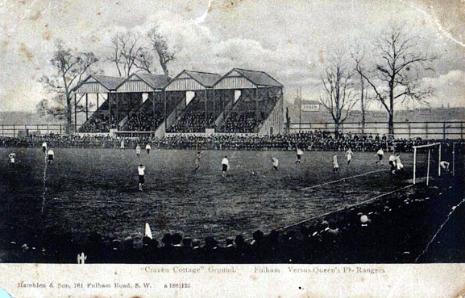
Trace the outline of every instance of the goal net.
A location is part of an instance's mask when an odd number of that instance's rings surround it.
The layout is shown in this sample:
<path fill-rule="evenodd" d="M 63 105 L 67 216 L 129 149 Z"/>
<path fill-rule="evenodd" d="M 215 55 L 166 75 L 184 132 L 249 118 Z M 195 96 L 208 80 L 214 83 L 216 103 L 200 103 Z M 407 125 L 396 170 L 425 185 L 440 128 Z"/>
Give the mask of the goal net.
<path fill-rule="evenodd" d="M 442 151 L 442 147 L 441 143 L 434 143 L 432 144 L 428 144 L 416 146 L 413 147 L 414 151 L 413 160 L 413 175 L 412 179 L 414 184 L 421 182 L 425 182 L 428 186 L 431 179 L 436 177 L 441 176 L 441 170 Z"/>

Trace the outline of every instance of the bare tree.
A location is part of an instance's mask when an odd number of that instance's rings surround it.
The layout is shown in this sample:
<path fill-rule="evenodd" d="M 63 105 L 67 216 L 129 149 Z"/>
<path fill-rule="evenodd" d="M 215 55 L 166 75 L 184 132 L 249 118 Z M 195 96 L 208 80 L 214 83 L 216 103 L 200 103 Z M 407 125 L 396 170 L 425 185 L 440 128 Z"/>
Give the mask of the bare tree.
<path fill-rule="evenodd" d="M 72 126 L 72 116 L 73 108 L 72 100 L 73 88 L 79 84 L 82 80 L 84 75 L 90 73 L 92 65 L 99 61 L 92 52 L 74 52 L 69 48 L 65 48 L 62 40 L 57 40 L 56 44 L 56 48 L 50 61 L 54 71 L 51 75 L 44 75 L 40 80 L 45 86 L 49 93 L 53 94 L 52 100 L 42 100 L 37 106 L 39 112 L 60 118 L 60 114 L 66 121 L 66 132 L 69 133 Z"/>
<path fill-rule="evenodd" d="M 159 28 L 156 24 L 147 34 L 148 38 L 149 38 L 150 44 L 153 50 L 157 55 L 159 59 L 159 63 L 165 75 L 169 76 L 168 63 L 175 60 L 176 54 L 175 50 L 169 47 L 166 37 L 160 32 Z"/>
<path fill-rule="evenodd" d="M 359 100 L 361 116 L 361 131 L 363 135 L 365 133 L 366 123 L 366 115 L 368 104 L 370 99 L 368 96 L 368 88 L 366 81 L 361 73 L 363 72 L 363 68 L 360 64 L 360 61 L 363 60 L 362 56 L 358 56 L 358 57 L 353 56 L 356 64 L 356 69 L 360 69 L 360 72 L 358 72 L 359 78 Z"/>
<path fill-rule="evenodd" d="M 357 101 L 353 91 L 353 86 L 352 79 L 353 73 L 352 69 L 345 64 L 341 56 L 338 56 L 330 66 L 326 68 L 324 75 L 322 78 L 322 82 L 324 89 L 323 95 L 320 98 L 320 102 L 323 106 L 331 115 L 335 124 L 335 130 L 334 130 L 336 138 L 339 136 L 340 130 L 340 125 L 346 120 Z"/>
<path fill-rule="evenodd" d="M 286 133 L 288 134 L 290 131 L 291 119 L 289 113 L 289 107 L 286 107 L 286 111 L 285 115 L 286 121 Z"/>
<path fill-rule="evenodd" d="M 139 65 L 146 66 L 139 60 L 145 61 L 144 54 L 144 49 L 141 44 L 141 40 L 140 35 L 132 32 L 121 33 L 121 32 L 115 35 L 111 40 L 112 44 L 112 54 L 108 57 L 108 61 L 112 62 L 115 66 L 120 77 L 127 77 L 133 73 L 137 70 Z"/>
<path fill-rule="evenodd" d="M 388 133 L 392 138 L 394 135 L 394 119 L 395 105 L 398 101 L 413 100 L 417 102 L 424 102 L 432 93 L 432 88 L 422 88 L 420 85 L 420 76 L 423 71 L 428 70 L 432 70 L 431 63 L 436 57 L 423 53 L 421 49 L 417 46 L 417 39 L 412 37 L 408 37 L 402 27 L 395 26 L 391 26 L 390 30 L 383 35 L 375 44 L 377 58 L 374 67 L 370 70 L 365 70 L 360 59 L 356 59 L 356 70 L 374 91 L 375 99 L 381 103 L 388 115 Z"/>
<path fill-rule="evenodd" d="M 134 65 L 137 69 L 147 73 L 154 73 L 156 69 L 155 69 L 153 61 L 154 61 L 154 58 L 151 52 L 151 51 L 146 48 L 143 47 L 138 53 L 136 57 L 135 58 Z"/>
<path fill-rule="evenodd" d="M 158 26 L 154 26 L 151 30 L 148 31 L 146 40 L 143 39 L 140 34 L 132 32 L 118 33 L 112 38 L 112 51 L 107 60 L 114 64 L 120 77 L 126 77 L 137 71 L 141 71 L 149 73 L 154 73 L 156 69 L 155 66 L 155 57 L 158 57 L 158 61 L 165 75 L 169 75 L 168 64 L 175 59 L 175 51 L 169 47 L 166 37 L 159 30 Z"/>
<path fill-rule="evenodd" d="M 360 76 L 360 93 L 359 91 L 360 97 L 360 104 L 361 118 L 362 130 L 362 134 L 365 134 L 366 118 L 367 95 L 367 91 L 365 87 L 365 81 L 363 77 L 364 76 Z"/>

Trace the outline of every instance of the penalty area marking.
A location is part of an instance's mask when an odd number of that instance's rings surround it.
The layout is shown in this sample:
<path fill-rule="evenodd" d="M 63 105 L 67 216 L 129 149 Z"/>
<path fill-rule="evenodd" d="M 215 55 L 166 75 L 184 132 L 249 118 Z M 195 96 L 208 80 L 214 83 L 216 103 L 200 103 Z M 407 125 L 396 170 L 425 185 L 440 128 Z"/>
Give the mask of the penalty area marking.
<path fill-rule="evenodd" d="M 361 202 L 356 203 L 345 206 L 337 209 L 333 211 L 330 211 L 320 215 L 314 216 L 298 222 L 278 229 L 279 230 L 283 230 L 300 225 L 311 220 L 324 217 L 333 213 L 342 211 L 346 209 L 349 209 L 353 207 L 363 205 L 371 202 L 376 200 L 380 198 L 394 193 L 400 191 L 410 188 L 414 186 L 415 185 L 412 184 L 405 186 L 386 193 L 381 194 L 374 197 Z"/>
<path fill-rule="evenodd" d="M 328 185 L 346 180 L 350 179 L 364 176 L 375 173 L 382 172 L 386 172 L 388 171 L 384 169 L 382 170 L 376 170 L 367 172 L 360 174 L 339 179 L 311 186 L 300 189 L 304 191 L 327 185 Z"/>

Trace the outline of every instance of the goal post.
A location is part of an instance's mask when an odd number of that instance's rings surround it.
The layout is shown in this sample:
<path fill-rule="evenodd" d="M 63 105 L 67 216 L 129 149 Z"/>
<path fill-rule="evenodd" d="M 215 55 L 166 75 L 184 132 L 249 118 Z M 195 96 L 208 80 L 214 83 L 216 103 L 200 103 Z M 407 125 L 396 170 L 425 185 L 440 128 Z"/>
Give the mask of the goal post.
<path fill-rule="evenodd" d="M 436 175 L 436 172 L 438 177 L 441 176 L 441 159 L 442 143 L 432 143 L 423 145 L 413 146 L 413 178 L 412 180 L 415 185 L 419 177 L 426 177 L 426 185 L 429 185 L 429 181 L 431 177 Z M 435 170 L 437 166 L 437 173 Z"/>

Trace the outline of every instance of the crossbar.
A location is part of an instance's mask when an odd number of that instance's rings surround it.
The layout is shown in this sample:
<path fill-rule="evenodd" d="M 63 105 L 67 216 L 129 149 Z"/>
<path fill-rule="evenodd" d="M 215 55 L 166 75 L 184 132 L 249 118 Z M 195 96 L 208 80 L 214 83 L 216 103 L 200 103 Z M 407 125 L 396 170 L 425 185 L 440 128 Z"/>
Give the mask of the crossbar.
<path fill-rule="evenodd" d="M 435 146 L 441 145 L 441 143 L 434 143 L 430 144 L 427 144 L 423 145 L 413 146 L 413 148 L 418 148 L 416 149 L 420 148 L 423 148 Z"/>

